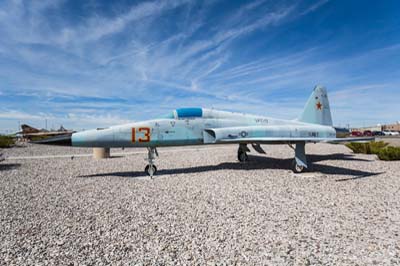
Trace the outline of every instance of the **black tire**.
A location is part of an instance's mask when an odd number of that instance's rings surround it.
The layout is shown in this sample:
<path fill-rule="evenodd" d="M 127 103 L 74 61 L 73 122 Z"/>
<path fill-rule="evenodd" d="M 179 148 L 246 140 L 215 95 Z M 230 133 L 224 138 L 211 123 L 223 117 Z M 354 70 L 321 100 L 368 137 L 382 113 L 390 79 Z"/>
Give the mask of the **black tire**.
<path fill-rule="evenodd" d="M 248 161 L 248 157 L 247 153 L 240 150 L 238 152 L 238 161 L 242 162 L 246 162 Z"/>
<path fill-rule="evenodd" d="M 292 167 L 292 171 L 295 173 L 300 173 L 304 172 L 305 168 L 306 167 L 297 164 L 296 160 L 293 160 Z"/>
<path fill-rule="evenodd" d="M 147 165 L 145 168 L 145 173 L 150 176 L 151 176 L 155 175 L 157 171 L 157 167 L 154 165 Z"/>

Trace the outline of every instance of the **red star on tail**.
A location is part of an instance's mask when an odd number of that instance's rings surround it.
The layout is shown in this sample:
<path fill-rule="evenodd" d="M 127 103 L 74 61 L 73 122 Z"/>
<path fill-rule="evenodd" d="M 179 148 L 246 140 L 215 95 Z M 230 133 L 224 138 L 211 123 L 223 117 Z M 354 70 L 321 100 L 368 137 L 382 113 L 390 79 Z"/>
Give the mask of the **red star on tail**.
<path fill-rule="evenodd" d="M 316 103 L 316 107 L 318 110 L 322 110 L 322 106 L 323 107 L 321 103 L 318 101 L 317 105 Z"/>

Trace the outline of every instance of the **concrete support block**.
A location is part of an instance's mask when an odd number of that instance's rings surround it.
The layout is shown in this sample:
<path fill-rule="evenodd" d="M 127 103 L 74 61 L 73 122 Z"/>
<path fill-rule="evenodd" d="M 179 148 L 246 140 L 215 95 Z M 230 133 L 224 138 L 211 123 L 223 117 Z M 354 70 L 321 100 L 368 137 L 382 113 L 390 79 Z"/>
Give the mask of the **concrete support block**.
<path fill-rule="evenodd" d="M 110 158 L 110 148 L 93 148 L 93 158 L 96 159 Z"/>

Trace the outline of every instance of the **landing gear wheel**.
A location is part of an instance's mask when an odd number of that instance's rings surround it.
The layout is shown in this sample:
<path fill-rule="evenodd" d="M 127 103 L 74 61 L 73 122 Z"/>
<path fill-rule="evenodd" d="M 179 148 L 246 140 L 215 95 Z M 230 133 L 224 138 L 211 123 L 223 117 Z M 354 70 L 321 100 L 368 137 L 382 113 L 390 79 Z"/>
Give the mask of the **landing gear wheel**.
<path fill-rule="evenodd" d="M 154 161 L 157 156 L 158 158 L 158 153 L 155 147 L 148 147 L 148 157 L 146 160 L 148 161 L 148 165 L 145 168 L 145 173 L 150 176 L 151 179 L 155 173 L 156 175 L 157 169 L 155 165 L 154 166 Z"/>
<path fill-rule="evenodd" d="M 238 160 L 241 162 L 246 162 L 248 161 L 248 157 L 247 153 L 240 150 L 238 152 Z"/>
<path fill-rule="evenodd" d="M 292 169 L 294 173 L 300 173 L 304 172 L 305 168 L 304 166 L 297 164 L 296 160 L 295 159 L 292 164 Z"/>
<path fill-rule="evenodd" d="M 156 166 L 154 165 L 150 165 L 150 164 L 146 166 L 145 169 L 146 174 L 150 176 L 151 177 L 156 174 L 157 170 Z"/>

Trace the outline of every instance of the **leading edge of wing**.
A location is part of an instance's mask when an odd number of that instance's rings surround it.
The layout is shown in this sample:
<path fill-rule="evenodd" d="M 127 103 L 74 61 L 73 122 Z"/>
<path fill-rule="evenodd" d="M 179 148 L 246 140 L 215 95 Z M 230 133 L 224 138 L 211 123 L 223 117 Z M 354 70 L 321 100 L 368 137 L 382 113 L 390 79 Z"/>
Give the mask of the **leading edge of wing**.
<path fill-rule="evenodd" d="M 306 142 L 317 143 L 315 142 L 330 143 L 334 143 L 357 142 L 363 142 L 374 141 L 375 139 L 374 137 L 364 138 L 360 137 L 356 138 L 298 138 L 282 137 L 284 138 L 276 137 L 263 137 L 259 138 L 251 138 L 229 139 L 221 139 L 215 142 L 220 143 L 255 143 L 276 144 L 283 143 Z"/>

